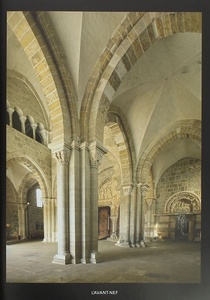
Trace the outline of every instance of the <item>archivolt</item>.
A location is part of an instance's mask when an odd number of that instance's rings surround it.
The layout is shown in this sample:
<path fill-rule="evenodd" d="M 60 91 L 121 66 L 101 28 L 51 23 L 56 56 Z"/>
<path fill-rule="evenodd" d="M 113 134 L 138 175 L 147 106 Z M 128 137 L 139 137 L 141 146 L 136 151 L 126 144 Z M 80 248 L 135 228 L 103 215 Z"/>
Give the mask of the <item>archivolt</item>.
<path fill-rule="evenodd" d="M 183 191 L 185 192 L 179 192 L 171 196 L 166 203 L 164 210 L 165 213 L 173 213 L 175 210 L 177 203 L 184 200 L 185 201 L 188 203 L 190 208 L 188 212 L 191 213 L 199 213 L 201 209 L 201 205 L 198 196 L 191 192 Z"/>

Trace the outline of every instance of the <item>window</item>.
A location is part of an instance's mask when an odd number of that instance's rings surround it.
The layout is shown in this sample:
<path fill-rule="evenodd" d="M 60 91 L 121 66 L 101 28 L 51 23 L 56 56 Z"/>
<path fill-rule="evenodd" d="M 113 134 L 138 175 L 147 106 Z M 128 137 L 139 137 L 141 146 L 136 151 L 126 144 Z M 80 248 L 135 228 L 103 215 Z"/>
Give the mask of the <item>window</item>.
<path fill-rule="evenodd" d="M 42 199 L 42 194 L 41 189 L 36 189 L 36 199 L 37 207 L 42 207 L 43 206 Z"/>

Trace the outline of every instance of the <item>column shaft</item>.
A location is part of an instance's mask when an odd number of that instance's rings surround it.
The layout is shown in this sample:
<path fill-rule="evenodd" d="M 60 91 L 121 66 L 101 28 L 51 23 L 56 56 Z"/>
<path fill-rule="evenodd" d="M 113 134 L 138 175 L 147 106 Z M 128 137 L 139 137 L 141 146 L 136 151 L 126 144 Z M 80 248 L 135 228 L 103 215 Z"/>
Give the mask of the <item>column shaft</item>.
<path fill-rule="evenodd" d="M 74 141 L 71 146 L 71 154 L 69 168 L 69 199 L 70 203 L 69 208 L 70 224 L 70 252 L 72 257 L 71 262 L 74 264 L 79 263 L 81 259 L 81 211 L 80 188 L 80 167 L 79 162 L 80 164 L 79 155 L 80 157 L 79 149 L 79 145 Z"/>
<path fill-rule="evenodd" d="M 58 251 L 54 258 L 53 263 L 66 264 L 70 263 L 69 240 L 69 214 L 68 191 L 69 191 L 68 186 L 69 177 L 68 170 L 68 166 L 70 151 L 67 147 L 62 150 L 57 152 L 56 157 L 58 161 L 57 168 L 57 213 L 58 219 L 57 224 L 57 228 L 58 238 L 57 236 L 58 244 Z"/>
<path fill-rule="evenodd" d="M 90 171 L 89 152 L 87 143 L 84 143 L 80 145 L 81 151 L 80 157 L 81 159 L 81 214 L 81 218 L 82 216 L 81 225 L 81 230 L 82 250 L 81 261 L 84 265 L 85 264 L 90 262 Z"/>

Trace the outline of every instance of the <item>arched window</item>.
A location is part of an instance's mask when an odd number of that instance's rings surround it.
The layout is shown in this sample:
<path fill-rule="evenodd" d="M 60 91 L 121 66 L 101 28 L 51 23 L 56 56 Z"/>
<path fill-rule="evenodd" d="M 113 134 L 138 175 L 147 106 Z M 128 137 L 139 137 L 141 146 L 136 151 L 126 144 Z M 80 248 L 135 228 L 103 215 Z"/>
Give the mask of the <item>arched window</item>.
<path fill-rule="evenodd" d="M 41 189 L 37 188 L 36 191 L 36 201 L 37 207 L 43 207 L 42 198 L 42 194 Z"/>
<path fill-rule="evenodd" d="M 32 129 L 30 121 L 29 121 L 27 117 L 25 124 L 25 134 L 30 137 L 33 138 L 33 129 Z"/>
<path fill-rule="evenodd" d="M 35 132 L 35 137 L 36 141 L 42 144 L 42 138 L 40 133 L 40 129 L 38 125 Z"/>
<path fill-rule="evenodd" d="M 12 115 L 12 120 L 13 128 L 14 128 L 19 131 L 21 132 L 21 121 L 20 121 L 18 113 L 15 111 L 14 111 Z"/>

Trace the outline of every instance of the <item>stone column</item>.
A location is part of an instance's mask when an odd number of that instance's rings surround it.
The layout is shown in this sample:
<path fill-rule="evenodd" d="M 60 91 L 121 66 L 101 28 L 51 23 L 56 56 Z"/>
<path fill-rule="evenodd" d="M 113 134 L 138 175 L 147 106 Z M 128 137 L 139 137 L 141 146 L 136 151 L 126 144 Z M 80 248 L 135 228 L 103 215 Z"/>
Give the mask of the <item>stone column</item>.
<path fill-rule="evenodd" d="M 101 162 L 103 155 L 108 152 L 107 151 L 103 146 L 95 142 L 94 142 L 89 145 L 90 154 L 90 207 L 90 222 L 91 220 L 90 227 L 90 261 L 91 263 L 95 263 L 97 262 L 96 258 L 98 250 L 98 168 Z"/>
<path fill-rule="evenodd" d="M 80 149 L 81 171 L 81 182 L 80 186 L 81 196 L 81 219 L 82 217 L 81 224 L 81 236 L 82 246 L 81 263 L 85 264 L 90 262 L 90 170 L 89 151 L 88 144 L 85 142 L 80 145 Z"/>
<path fill-rule="evenodd" d="M 141 229 L 142 223 L 141 219 L 142 215 L 141 210 L 142 203 L 141 192 L 141 188 L 142 184 L 140 183 L 138 183 L 137 186 L 137 194 L 136 199 L 137 197 L 136 204 L 136 243 L 136 247 L 140 247 L 141 235 Z"/>
<path fill-rule="evenodd" d="M 145 239 L 148 239 L 150 241 L 154 236 L 154 208 L 155 198 L 146 198 L 145 200 L 146 208 L 145 206 L 146 210 L 147 223 L 145 225 Z"/>
<path fill-rule="evenodd" d="M 70 222 L 69 220 L 70 243 L 71 263 L 75 264 L 81 262 L 81 210 L 80 187 L 80 146 L 78 141 L 73 141 L 71 145 L 71 154 L 69 166 L 69 210 Z"/>
<path fill-rule="evenodd" d="M 130 197 L 131 197 L 130 200 L 131 204 L 130 205 L 130 245 L 131 247 L 135 247 L 136 241 L 136 199 L 137 193 L 136 188 L 137 190 L 137 185 L 135 184 L 133 185 L 132 186 L 132 191 Z"/>
<path fill-rule="evenodd" d="M 32 124 L 31 125 L 33 132 L 33 139 L 36 140 L 36 132 L 37 124 L 34 123 Z"/>
<path fill-rule="evenodd" d="M 52 242 L 56 242 L 56 209 L 55 200 L 53 197 L 51 200 L 51 219 L 52 217 L 51 224 L 51 230 L 52 234 L 51 239 Z"/>
<path fill-rule="evenodd" d="M 118 237 L 117 236 L 117 224 L 118 216 L 114 215 L 115 216 L 111 216 L 110 218 L 112 222 L 112 233 L 109 239 L 115 241 L 117 241 Z"/>
<path fill-rule="evenodd" d="M 22 238 L 20 239 L 24 239 L 28 238 L 26 236 L 26 214 L 27 204 L 18 204 L 18 214 L 19 230 L 19 236 Z"/>
<path fill-rule="evenodd" d="M 123 195 L 124 193 L 123 201 L 121 201 L 120 208 L 120 238 L 116 245 L 126 247 L 130 247 L 130 200 L 131 198 L 132 186 L 130 185 L 126 186 L 123 186 Z"/>
<path fill-rule="evenodd" d="M 145 203 L 145 197 L 149 187 L 149 185 L 145 184 L 144 183 L 141 187 L 141 230 L 140 239 L 141 237 L 140 245 L 141 247 L 145 247 L 145 242 L 144 244 L 145 240 L 145 206 L 144 201 Z"/>
<path fill-rule="evenodd" d="M 12 117 L 12 115 L 14 111 L 14 109 L 10 108 L 8 108 L 7 111 L 9 114 L 9 126 L 13 126 Z"/>
<path fill-rule="evenodd" d="M 26 117 L 24 116 L 20 116 L 19 118 L 21 122 L 21 132 L 25 134 L 25 125 Z"/>
<path fill-rule="evenodd" d="M 48 213 L 49 199 L 45 198 L 42 199 L 43 205 L 43 211 L 44 227 L 44 238 L 43 242 L 49 242 L 49 240 L 48 233 L 50 229 L 48 223 Z"/>
<path fill-rule="evenodd" d="M 69 205 L 68 201 L 69 191 L 68 184 L 69 178 L 69 174 L 68 170 L 69 164 L 70 150 L 67 146 L 63 146 L 63 148 L 55 153 L 57 160 L 57 218 L 57 231 L 58 235 L 57 239 L 58 243 L 58 249 L 57 253 L 54 257 L 53 263 L 64 264 L 62 265 L 69 264 L 71 261 L 69 246 Z"/>

